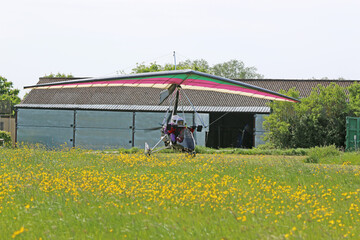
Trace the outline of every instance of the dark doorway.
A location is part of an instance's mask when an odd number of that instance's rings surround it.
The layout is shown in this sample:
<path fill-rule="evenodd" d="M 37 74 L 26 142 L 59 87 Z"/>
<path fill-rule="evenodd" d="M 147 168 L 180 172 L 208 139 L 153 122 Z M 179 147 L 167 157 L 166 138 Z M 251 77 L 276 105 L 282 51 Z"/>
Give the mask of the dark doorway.
<path fill-rule="evenodd" d="M 214 122 L 210 127 L 209 132 L 207 136 L 206 146 L 214 148 L 225 148 L 229 147 L 234 148 L 253 148 L 254 139 L 253 133 L 254 125 L 254 114 L 250 113 L 229 113 L 224 116 L 223 117 L 224 113 L 210 113 L 210 123 Z"/>

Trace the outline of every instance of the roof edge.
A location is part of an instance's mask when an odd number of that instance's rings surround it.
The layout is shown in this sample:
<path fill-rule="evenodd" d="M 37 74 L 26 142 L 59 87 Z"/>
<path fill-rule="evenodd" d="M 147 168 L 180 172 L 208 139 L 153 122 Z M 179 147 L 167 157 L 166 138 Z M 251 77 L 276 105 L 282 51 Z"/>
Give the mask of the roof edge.
<path fill-rule="evenodd" d="M 165 112 L 169 108 L 168 106 L 148 105 L 92 105 L 70 104 L 19 104 L 14 107 L 17 109 L 43 109 L 56 110 L 60 109 L 75 110 L 90 110 L 113 111 L 140 111 L 161 112 Z M 228 112 L 261 113 L 270 113 L 270 107 L 261 107 L 256 106 L 244 107 L 233 107 L 211 106 L 195 106 L 198 112 Z M 184 112 L 193 112 L 193 108 L 190 106 L 183 106 Z"/>

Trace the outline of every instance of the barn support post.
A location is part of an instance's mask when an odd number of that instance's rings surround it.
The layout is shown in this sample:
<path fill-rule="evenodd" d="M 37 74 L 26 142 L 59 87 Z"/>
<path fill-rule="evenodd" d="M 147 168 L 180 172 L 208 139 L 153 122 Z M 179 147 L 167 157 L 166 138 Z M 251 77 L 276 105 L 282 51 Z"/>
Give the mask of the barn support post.
<path fill-rule="evenodd" d="M 18 112 L 18 108 L 15 108 L 15 147 L 17 147 L 17 131 L 18 127 L 17 122 Z"/>
<path fill-rule="evenodd" d="M 218 131 L 218 148 L 220 148 L 221 144 L 221 128 L 219 124 L 217 129 Z"/>
<path fill-rule="evenodd" d="M 196 125 L 195 118 L 195 113 L 192 113 L 192 126 L 195 126 Z M 195 143 L 198 144 L 196 131 L 194 131 L 194 135 L 193 133 L 195 139 Z"/>
<path fill-rule="evenodd" d="M 133 112 L 133 116 L 132 127 L 132 133 L 131 146 L 134 147 L 135 145 L 135 128 L 136 128 L 135 124 L 136 112 Z"/>
<path fill-rule="evenodd" d="M 74 110 L 73 125 L 72 124 L 73 130 L 73 136 L 72 140 L 73 144 L 73 148 L 77 147 L 76 146 L 76 138 L 75 140 L 76 136 L 76 118 L 77 110 Z"/>
<path fill-rule="evenodd" d="M 257 128 L 256 121 L 256 114 L 253 114 L 253 127 L 254 125 L 252 133 L 253 137 L 253 139 L 252 143 L 253 147 L 256 147 L 256 133 L 257 129 L 256 126 Z"/>
<path fill-rule="evenodd" d="M 10 102 L 10 108 L 8 122 L 8 127 L 9 125 L 8 130 L 10 132 L 10 136 L 12 136 L 11 120 L 12 114 L 12 105 Z"/>

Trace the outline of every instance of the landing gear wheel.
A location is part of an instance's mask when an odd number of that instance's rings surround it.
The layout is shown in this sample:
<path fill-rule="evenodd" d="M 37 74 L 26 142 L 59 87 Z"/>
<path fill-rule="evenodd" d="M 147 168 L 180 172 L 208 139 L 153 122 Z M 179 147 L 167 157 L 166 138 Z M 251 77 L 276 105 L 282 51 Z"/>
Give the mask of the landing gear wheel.
<path fill-rule="evenodd" d="M 187 152 L 187 156 L 191 158 L 197 157 L 196 156 L 196 152 L 194 151 L 190 152 Z"/>
<path fill-rule="evenodd" d="M 145 156 L 149 157 L 151 154 L 151 150 L 148 144 L 146 142 L 145 144 L 145 148 L 144 152 Z"/>

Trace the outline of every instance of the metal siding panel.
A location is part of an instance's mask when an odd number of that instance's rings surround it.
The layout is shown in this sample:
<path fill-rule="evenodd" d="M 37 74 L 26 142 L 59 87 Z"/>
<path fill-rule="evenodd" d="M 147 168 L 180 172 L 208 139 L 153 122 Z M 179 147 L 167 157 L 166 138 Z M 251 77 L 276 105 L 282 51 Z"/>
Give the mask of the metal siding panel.
<path fill-rule="evenodd" d="M 132 144 L 132 128 L 133 112 L 120 112 L 98 111 L 90 111 L 78 110 L 76 116 L 76 128 L 75 133 L 76 145 L 77 147 L 94 149 L 119 148 L 131 148 Z"/>
<path fill-rule="evenodd" d="M 28 126 L 51 127 L 70 127 L 73 123 L 73 117 L 74 111 L 70 110 L 53 110 L 33 109 L 18 109 L 18 118 L 17 122 L 18 126 Z"/>
<path fill-rule="evenodd" d="M 121 112 L 99 111 L 92 111 L 78 110 L 76 116 L 76 128 L 93 128 L 116 129 L 129 129 L 132 124 L 133 112 Z"/>
<path fill-rule="evenodd" d="M 209 128 L 204 128 L 204 125 L 203 128 L 201 132 L 194 131 L 194 137 L 196 141 L 196 144 L 200 146 L 206 146 L 206 132 L 209 131 Z M 199 113 L 199 115 L 202 120 L 207 127 L 209 124 L 209 113 Z M 195 116 L 195 125 L 203 125 L 198 117 L 198 116 Z"/>
<path fill-rule="evenodd" d="M 47 127 L 40 127 L 22 126 L 18 126 L 17 133 L 17 139 L 18 143 L 31 144 L 36 144 L 38 143 L 50 148 L 67 147 L 72 147 L 72 142 L 69 140 L 72 139 L 73 133 L 73 128 Z"/>
<path fill-rule="evenodd" d="M 263 132 L 266 130 L 264 129 L 263 128 L 263 122 L 265 121 L 265 117 L 269 116 L 269 114 L 256 114 L 254 115 L 255 119 L 255 131 L 259 132 Z"/>
<path fill-rule="evenodd" d="M 76 128 L 76 146 L 82 148 L 91 149 L 124 148 L 131 148 L 131 130 L 115 129 L 88 128 Z"/>
<path fill-rule="evenodd" d="M 265 144 L 265 142 L 263 139 L 263 138 L 265 135 L 266 131 L 263 127 L 263 122 L 265 121 L 265 117 L 270 115 L 268 114 L 255 114 L 254 116 L 255 120 L 255 124 L 254 129 L 255 127 L 254 138 L 254 147 L 257 147 L 262 144 Z"/>
<path fill-rule="evenodd" d="M 160 140 L 161 134 L 160 130 L 135 130 L 134 146 L 140 148 L 144 148 L 145 141 L 146 142 L 148 143 L 150 147 L 152 147 Z M 159 147 L 165 146 L 164 145 L 164 144 L 160 144 Z"/>
<path fill-rule="evenodd" d="M 148 112 L 136 112 L 135 119 L 135 126 L 134 145 L 135 147 L 144 148 L 144 143 L 146 142 L 152 147 L 158 142 L 161 136 L 161 130 L 163 119 L 164 121 L 165 114 L 164 112 L 160 113 Z M 150 129 L 156 128 L 158 127 L 161 129 L 152 130 Z M 163 144 L 159 145 L 163 147 Z"/>
<path fill-rule="evenodd" d="M 178 113 L 178 117 L 179 116 L 183 118 L 185 118 L 185 122 L 186 122 L 188 126 L 190 126 L 194 125 L 193 118 L 193 113 L 187 113 L 183 114 L 181 107 L 179 107 Z"/>
<path fill-rule="evenodd" d="M 161 127 L 165 116 L 165 112 L 158 113 L 152 112 L 136 112 L 135 121 L 135 129 L 142 130 L 146 130 L 151 129 L 157 127 Z M 193 125 L 192 117 L 192 113 L 187 113 L 183 114 L 182 112 L 178 112 L 178 115 L 183 118 L 184 118 L 184 116 L 186 121 L 189 126 Z"/>
<path fill-rule="evenodd" d="M 255 148 L 259 146 L 260 145 L 267 143 L 262 139 L 265 134 L 265 132 L 254 132 L 254 146 Z"/>
<path fill-rule="evenodd" d="M 138 130 L 150 129 L 152 128 L 161 127 L 165 114 L 165 113 L 144 112 L 136 112 L 135 119 L 135 129 Z"/>
<path fill-rule="evenodd" d="M 356 117 L 346 117 L 346 143 L 345 141 L 346 146 L 346 150 L 357 150 L 359 149 L 360 141 L 360 118 Z"/>

